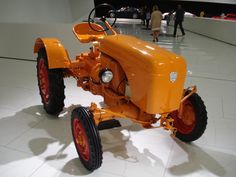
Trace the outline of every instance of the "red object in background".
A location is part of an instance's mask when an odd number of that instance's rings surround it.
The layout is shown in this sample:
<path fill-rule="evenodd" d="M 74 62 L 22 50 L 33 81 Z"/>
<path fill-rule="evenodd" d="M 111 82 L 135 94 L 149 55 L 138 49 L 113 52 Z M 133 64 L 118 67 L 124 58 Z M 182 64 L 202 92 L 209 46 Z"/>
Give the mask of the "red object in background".
<path fill-rule="evenodd" d="M 212 18 L 218 19 L 231 20 L 236 20 L 236 14 L 230 13 L 231 14 L 226 14 L 226 16 L 222 18 L 221 16 L 213 16 Z"/>

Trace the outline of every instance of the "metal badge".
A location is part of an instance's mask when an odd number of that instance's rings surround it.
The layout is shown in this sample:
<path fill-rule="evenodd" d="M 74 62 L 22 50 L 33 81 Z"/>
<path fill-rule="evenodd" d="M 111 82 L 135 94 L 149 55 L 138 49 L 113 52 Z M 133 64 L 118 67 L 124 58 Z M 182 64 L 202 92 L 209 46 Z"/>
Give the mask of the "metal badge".
<path fill-rule="evenodd" d="M 177 75 L 177 72 L 171 72 L 170 75 L 170 81 L 173 83 L 176 81 L 178 73 Z"/>

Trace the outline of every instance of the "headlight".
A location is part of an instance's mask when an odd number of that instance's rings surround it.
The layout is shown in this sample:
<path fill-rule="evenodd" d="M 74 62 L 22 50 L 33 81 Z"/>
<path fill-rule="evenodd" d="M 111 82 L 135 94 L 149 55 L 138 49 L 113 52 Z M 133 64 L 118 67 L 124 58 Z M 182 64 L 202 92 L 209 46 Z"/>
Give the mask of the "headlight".
<path fill-rule="evenodd" d="M 104 69 L 100 71 L 99 76 L 101 81 L 106 84 L 107 83 L 109 83 L 113 78 L 113 74 L 111 70 L 109 69 Z"/>

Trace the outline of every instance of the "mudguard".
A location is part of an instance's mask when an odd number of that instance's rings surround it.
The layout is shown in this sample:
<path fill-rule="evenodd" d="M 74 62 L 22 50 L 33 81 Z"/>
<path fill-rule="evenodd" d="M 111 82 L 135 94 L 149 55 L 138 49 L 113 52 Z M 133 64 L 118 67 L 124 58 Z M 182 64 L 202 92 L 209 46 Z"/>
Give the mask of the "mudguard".
<path fill-rule="evenodd" d="M 70 62 L 67 51 L 65 49 L 59 40 L 54 38 L 37 38 L 34 47 L 34 53 L 36 53 L 38 52 L 40 48 L 45 48 L 47 54 L 48 62 L 48 66 L 50 69 L 63 68 L 69 68 Z"/>

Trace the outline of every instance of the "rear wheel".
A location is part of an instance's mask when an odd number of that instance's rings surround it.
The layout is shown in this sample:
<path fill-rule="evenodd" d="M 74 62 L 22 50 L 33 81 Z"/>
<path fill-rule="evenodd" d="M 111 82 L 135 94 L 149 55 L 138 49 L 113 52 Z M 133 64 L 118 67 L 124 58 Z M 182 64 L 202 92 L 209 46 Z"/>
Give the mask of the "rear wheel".
<path fill-rule="evenodd" d="M 84 166 L 86 168 L 90 171 L 93 171 L 101 166 L 102 162 L 102 147 L 100 138 L 97 127 L 94 122 L 93 115 L 87 108 L 81 107 L 77 107 L 79 108 L 74 109 L 72 113 L 72 119 L 71 123 L 73 139 L 75 144 L 76 149 L 80 158 L 80 160 Z"/>
<path fill-rule="evenodd" d="M 176 137 L 185 142 L 189 142 L 194 141 L 201 137 L 205 130 L 207 125 L 207 113 L 205 105 L 200 96 L 196 93 L 194 93 L 186 100 L 182 103 L 182 113 L 180 118 L 179 111 L 174 111 L 171 115 L 174 119 L 174 127 L 177 128 Z M 189 92 L 185 93 L 188 94 L 188 93 Z"/>
<path fill-rule="evenodd" d="M 65 97 L 64 92 L 64 87 L 65 89 L 63 78 L 63 70 L 61 69 L 49 69 L 48 66 L 48 62 L 47 55 L 45 49 L 46 48 L 41 48 L 38 53 L 37 64 L 37 71 L 38 85 L 40 94 L 44 108 L 48 114 L 52 114 L 55 115 L 61 112 L 64 106 L 64 101 Z"/>

